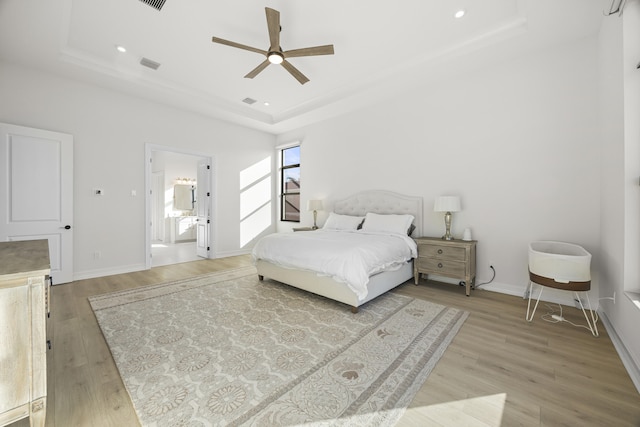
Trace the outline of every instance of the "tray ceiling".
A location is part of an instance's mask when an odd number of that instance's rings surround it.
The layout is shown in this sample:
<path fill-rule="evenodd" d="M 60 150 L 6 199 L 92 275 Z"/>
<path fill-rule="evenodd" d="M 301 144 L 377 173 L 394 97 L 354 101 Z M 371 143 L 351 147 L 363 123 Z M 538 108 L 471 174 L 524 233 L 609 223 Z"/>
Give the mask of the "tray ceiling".
<path fill-rule="evenodd" d="M 399 2 L 371 0 L 297 2 L 285 1 L 256 1 L 166 0 L 160 11 L 140 0 L 0 0 L 0 59 L 42 69 L 156 101 L 274 133 L 279 133 L 375 102 L 400 91 L 408 91 L 443 74 L 482 65 L 509 55 L 521 55 L 531 50 L 592 35 L 598 30 L 606 4 L 600 0 L 407 0 Z M 293 58 L 289 61 L 309 78 L 311 82 L 301 85 L 278 65 L 271 65 L 254 79 L 242 78 L 265 58 L 259 54 L 212 43 L 210 37 L 215 36 L 262 49 L 269 47 L 264 6 L 279 10 L 281 15 L 281 45 L 284 50 L 328 44 L 335 46 L 335 55 Z M 159 65 L 156 70 L 140 63 L 143 58 Z M 453 14 L 462 8 L 467 12 L 463 18 L 455 19 Z M 242 101 L 247 97 L 256 100 L 252 105 Z M 126 53 L 116 51 L 116 46 L 126 47 Z"/>

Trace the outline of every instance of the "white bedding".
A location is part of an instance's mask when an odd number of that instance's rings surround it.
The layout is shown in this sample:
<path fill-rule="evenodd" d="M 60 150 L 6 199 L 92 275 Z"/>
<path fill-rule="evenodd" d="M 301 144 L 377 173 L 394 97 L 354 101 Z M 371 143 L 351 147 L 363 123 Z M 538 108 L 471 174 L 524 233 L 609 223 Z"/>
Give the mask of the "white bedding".
<path fill-rule="evenodd" d="M 308 270 L 323 275 L 329 276 L 335 280 L 346 284 L 361 300 L 366 297 L 369 277 L 380 272 L 398 269 L 406 262 L 417 256 L 417 248 L 414 240 L 405 235 L 363 231 L 327 230 L 320 229 L 315 231 L 271 234 L 261 239 L 255 246 L 252 253 L 254 260 L 265 260 L 282 267 Z"/>

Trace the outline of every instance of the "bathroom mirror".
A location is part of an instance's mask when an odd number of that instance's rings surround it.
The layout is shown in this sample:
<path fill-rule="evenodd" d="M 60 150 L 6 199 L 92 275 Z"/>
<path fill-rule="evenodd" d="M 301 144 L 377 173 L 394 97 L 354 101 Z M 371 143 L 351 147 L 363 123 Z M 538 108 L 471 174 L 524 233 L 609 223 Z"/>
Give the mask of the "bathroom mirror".
<path fill-rule="evenodd" d="M 173 204 L 175 210 L 191 210 L 194 208 L 195 196 L 195 186 L 189 185 L 176 184 L 174 187 L 174 199 Z"/>

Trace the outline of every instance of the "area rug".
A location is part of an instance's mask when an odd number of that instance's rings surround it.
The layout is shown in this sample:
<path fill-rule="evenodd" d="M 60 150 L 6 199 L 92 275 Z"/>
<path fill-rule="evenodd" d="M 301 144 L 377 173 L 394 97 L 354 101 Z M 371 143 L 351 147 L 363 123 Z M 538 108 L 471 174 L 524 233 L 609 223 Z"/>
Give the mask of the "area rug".
<path fill-rule="evenodd" d="M 388 426 L 397 422 L 467 317 L 467 312 L 389 292 L 366 304 L 355 314 L 345 305 L 269 280 L 259 282 L 254 268 L 244 268 L 195 278 L 92 297 L 90 302 L 142 426 L 225 426 L 240 425 L 273 426 L 313 425 Z"/>

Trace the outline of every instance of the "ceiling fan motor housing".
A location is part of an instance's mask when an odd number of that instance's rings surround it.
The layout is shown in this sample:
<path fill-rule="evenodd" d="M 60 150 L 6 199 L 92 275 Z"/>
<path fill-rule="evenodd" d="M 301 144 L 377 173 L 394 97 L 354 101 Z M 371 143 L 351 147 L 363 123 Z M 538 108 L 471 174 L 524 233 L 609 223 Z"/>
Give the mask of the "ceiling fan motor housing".
<path fill-rule="evenodd" d="M 270 63 L 275 64 L 281 64 L 284 60 L 284 56 L 281 52 L 275 51 L 270 51 L 267 56 L 269 60 Z"/>

